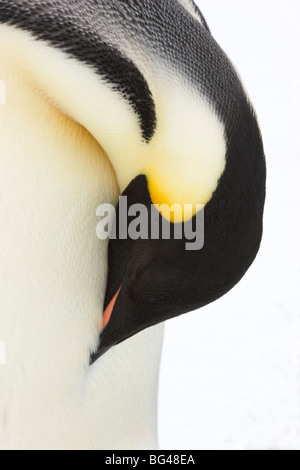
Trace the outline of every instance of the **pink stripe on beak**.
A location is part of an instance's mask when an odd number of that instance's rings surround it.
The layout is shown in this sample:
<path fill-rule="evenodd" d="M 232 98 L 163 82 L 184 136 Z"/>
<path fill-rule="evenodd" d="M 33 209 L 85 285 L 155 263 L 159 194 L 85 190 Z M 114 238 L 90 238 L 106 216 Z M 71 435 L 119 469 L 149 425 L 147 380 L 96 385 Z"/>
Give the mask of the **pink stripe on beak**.
<path fill-rule="evenodd" d="M 121 289 L 121 285 L 119 289 L 111 301 L 103 314 L 102 327 L 102 331 L 107 326 L 109 322 L 117 299 Z"/>

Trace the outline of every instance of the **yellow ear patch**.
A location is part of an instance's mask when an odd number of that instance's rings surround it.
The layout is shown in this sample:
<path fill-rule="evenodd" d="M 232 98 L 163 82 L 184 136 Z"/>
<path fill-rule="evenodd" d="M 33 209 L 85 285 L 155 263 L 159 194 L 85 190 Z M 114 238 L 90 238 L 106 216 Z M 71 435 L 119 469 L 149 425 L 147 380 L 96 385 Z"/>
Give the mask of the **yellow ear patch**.
<path fill-rule="evenodd" d="M 147 154 L 141 168 L 146 176 L 151 199 L 154 205 L 163 206 L 157 209 L 167 220 L 177 223 L 187 221 L 198 212 L 197 205 L 204 206 L 210 201 L 218 185 L 219 180 L 225 169 L 227 148 L 224 125 L 209 102 L 184 81 L 183 77 L 177 75 L 177 71 L 168 74 L 168 80 L 164 77 L 160 78 L 158 87 L 153 90 L 157 116 L 157 127 L 156 132 L 148 146 Z"/>
<path fill-rule="evenodd" d="M 173 223 L 185 222 L 191 219 L 196 214 L 199 209 L 199 204 L 204 205 L 206 201 L 202 203 L 201 201 L 193 201 L 187 196 L 184 200 L 175 192 L 173 196 L 164 191 L 164 185 L 159 183 L 153 178 L 148 178 L 148 188 L 151 200 L 160 214 L 167 220 Z"/>

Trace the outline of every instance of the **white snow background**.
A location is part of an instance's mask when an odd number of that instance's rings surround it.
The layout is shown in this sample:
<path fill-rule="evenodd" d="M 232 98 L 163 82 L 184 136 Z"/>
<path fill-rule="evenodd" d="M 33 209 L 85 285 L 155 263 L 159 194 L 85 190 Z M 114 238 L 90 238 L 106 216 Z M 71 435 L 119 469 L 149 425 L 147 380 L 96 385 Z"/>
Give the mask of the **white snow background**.
<path fill-rule="evenodd" d="M 256 109 L 263 134 L 268 168 L 267 201 L 265 216 L 265 231 L 261 251 L 255 263 L 241 283 L 221 300 L 199 311 L 169 322 L 167 327 L 162 367 L 159 403 L 159 425 L 160 445 L 162 449 L 300 449 L 300 187 L 300 67 L 299 63 L 300 29 L 300 0 L 273 1 L 269 0 L 197 0 L 198 4 L 206 19 L 215 38 L 233 61 L 238 69 Z"/>

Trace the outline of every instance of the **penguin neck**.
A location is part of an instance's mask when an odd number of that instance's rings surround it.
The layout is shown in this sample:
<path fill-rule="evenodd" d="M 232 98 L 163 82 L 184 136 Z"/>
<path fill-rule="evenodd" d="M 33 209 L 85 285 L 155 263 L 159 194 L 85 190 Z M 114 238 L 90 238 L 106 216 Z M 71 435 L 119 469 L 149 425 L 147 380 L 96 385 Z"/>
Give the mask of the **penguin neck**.
<path fill-rule="evenodd" d="M 6 83 L 6 104 L 0 106 L 0 219 L 2 223 L 0 235 L 0 339 L 6 346 L 6 365 L 0 365 L 0 448 L 36 449 L 150 448 L 156 447 L 156 399 L 162 336 L 162 328 L 158 327 L 136 337 L 107 354 L 91 367 L 88 367 L 90 354 L 97 344 L 102 320 L 101 316 L 107 277 L 107 243 L 96 238 L 96 209 L 100 203 L 116 203 L 118 188 L 113 171 L 104 151 L 87 130 L 58 111 L 19 69 L 17 74 L 6 59 L 0 56 L 1 79 Z"/>

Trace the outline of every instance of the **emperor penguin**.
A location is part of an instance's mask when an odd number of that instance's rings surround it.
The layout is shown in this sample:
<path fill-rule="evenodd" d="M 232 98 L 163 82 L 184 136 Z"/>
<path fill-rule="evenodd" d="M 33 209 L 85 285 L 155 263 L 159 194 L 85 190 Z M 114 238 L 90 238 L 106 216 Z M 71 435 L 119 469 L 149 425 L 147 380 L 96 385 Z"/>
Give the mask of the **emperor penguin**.
<path fill-rule="evenodd" d="M 0 107 L 0 339 L 6 350 L 6 362 L 0 365 L 0 449 L 152 449 L 157 447 L 157 391 L 164 321 L 207 305 L 223 296 L 240 281 L 256 257 L 262 236 L 266 170 L 262 139 L 255 113 L 235 68 L 213 37 L 203 16 L 192 0 L 0 0 L 0 79 L 5 95 Z M 120 196 L 126 196 L 129 206 L 139 205 L 158 212 L 159 229 L 157 237 L 122 237 L 118 225 L 117 236 L 106 239 L 97 237 L 97 208 L 106 203 L 116 208 L 116 221 L 121 211 Z M 176 237 L 176 229 L 190 223 L 195 226 L 199 215 L 204 214 L 204 242 L 199 249 L 187 249 L 187 236 Z M 163 236 L 162 226 L 165 221 L 172 228 L 169 240 Z M 189 210 L 169 213 L 159 208 L 173 206 Z"/>

